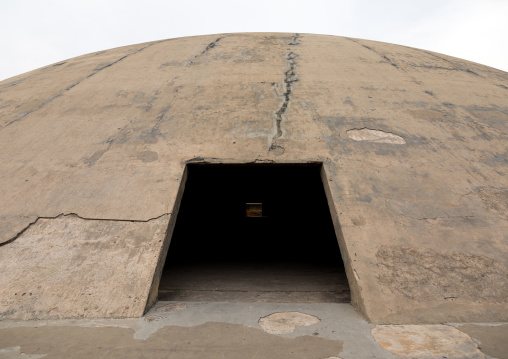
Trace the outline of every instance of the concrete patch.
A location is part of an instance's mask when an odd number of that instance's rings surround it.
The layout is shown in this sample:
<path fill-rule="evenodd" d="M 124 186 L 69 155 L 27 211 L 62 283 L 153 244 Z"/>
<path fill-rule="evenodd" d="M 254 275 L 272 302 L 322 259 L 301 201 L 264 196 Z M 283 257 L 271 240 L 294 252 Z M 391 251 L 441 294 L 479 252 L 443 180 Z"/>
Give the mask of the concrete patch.
<path fill-rule="evenodd" d="M 143 162 L 152 162 L 158 160 L 158 156 L 157 152 L 151 151 L 142 151 L 137 154 L 137 158 Z"/>
<path fill-rule="evenodd" d="M 314 316 L 298 312 L 282 312 L 280 313 L 275 313 L 260 319 L 259 322 L 260 327 L 266 332 L 272 334 L 288 334 L 293 332 L 297 326 L 310 326 L 319 323 L 320 319 Z"/>
<path fill-rule="evenodd" d="M 444 325 L 381 325 L 372 329 L 371 333 L 379 344 L 390 352 L 412 358 L 449 358 L 447 359 L 458 358 L 482 359 L 486 357 L 479 351 L 478 347 L 469 336 L 452 327 Z"/>
<path fill-rule="evenodd" d="M 46 357 L 46 354 L 36 355 L 28 355 L 22 352 L 21 353 L 21 349 L 18 345 L 14 347 L 7 347 L 9 348 L 0 349 L 0 359 L 8 359 L 21 358 L 19 357 L 26 359 L 37 359 L 41 358 Z"/>
<path fill-rule="evenodd" d="M 365 141 L 378 143 L 399 144 L 404 144 L 407 142 L 400 136 L 396 135 L 392 133 L 379 130 L 375 130 L 366 128 L 360 129 L 352 129 L 347 131 L 348 137 L 356 141 Z"/>
<path fill-rule="evenodd" d="M 30 327 L 0 329 L 0 349 L 5 348 L 20 347 L 21 352 L 31 355 L 47 354 L 47 358 L 134 358 L 149 357 L 154 359 L 174 357 L 182 359 L 204 357 L 211 359 L 256 358 L 332 358 L 342 351 L 343 345 L 342 341 L 325 339 L 317 336 L 302 336 L 291 339 L 268 334 L 261 330 L 237 324 L 215 323 L 208 323 L 192 327 L 168 326 L 160 329 L 145 340 L 133 339 L 134 329 L 107 327 L 88 328 L 63 326 L 59 327 Z"/>

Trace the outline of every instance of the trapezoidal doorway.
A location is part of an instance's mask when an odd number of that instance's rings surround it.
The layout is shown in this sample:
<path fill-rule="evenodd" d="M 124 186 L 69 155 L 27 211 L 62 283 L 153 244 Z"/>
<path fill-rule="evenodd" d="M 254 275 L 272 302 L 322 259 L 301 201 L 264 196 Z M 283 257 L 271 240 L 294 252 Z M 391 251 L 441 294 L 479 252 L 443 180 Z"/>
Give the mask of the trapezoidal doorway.
<path fill-rule="evenodd" d="M 321 165 L 264 165 L 195 164 L 187 166 L 188 176 L 161 278 L 157 299 L 167 301 L 281 302 L 350 302 L 349 287 L 320 175 Z"/>

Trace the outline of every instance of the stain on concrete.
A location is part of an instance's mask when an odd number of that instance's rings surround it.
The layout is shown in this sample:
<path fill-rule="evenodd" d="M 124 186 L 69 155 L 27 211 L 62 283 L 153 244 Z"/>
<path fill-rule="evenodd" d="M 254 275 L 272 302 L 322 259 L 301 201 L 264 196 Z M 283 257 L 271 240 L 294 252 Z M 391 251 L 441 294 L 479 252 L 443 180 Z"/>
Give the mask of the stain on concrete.
<path fill-rule="evenodd" d="M 157 152 L 151 151 L 142 151 L 137 154 L 137 158 L 143 162 L 152 162 L 158 160 L 158 156 Z"/>
<path fill-rule="evenodd" d="M 357 199 L 358 201 L 370 203 L 372 200 L 372 198 L 368 195 L 363 195 L 365 196 L 357 197 Z"/>
<path fill-rule="evenodd" d="M 151 316 L 146 316 L 145 315 L 144 320 L 148 322 L 157 321 L 162 319 L 163 318 L 159 316 L 149 315 Z"/>
<path fill-rule="evenodd" d="M 161 138 L 165 138 L 165 137 L 160 131 L 158 128 L 152 128 L 152 129 L 145 131 L 142 132 L 138 137 L 138 139 L 142 139 L 146 144 L 154 144 L 158 142 L 158 138 L 161 137 Z"/>
<path fill-rule="evenodd" d="M 508 114 L 504 111 L 500 109 L 492 108 L 482 108 L 477 107 L 473 108 L 467 108 L 473 115 L 481 120 L 481 122 L 490 126 L 503 133 L 506 133 L 508 126 Z"/>
<path fill-rule="evenodd" d="M 459 325 L 457 329 L 471 336 L 477 344 L 482 352 L 494 358 L 503 359 L 508 359 L 508 336 L 508 324 L 498 325 L 468 324 L 463 325 Z"/>
<path fill-rule="evenodd" d="M 347 131 L 348 137 L 356 141 L 365 141 L 378 143 L 399 144 L 404 144 L 407 142 L 400 136 L 396 135 L 392 133 L 379 130 L 375 130 L 366 128 L 360 129 L 352 129 Z"/>
<path fill-rule="evenodd" d="M 302 336 L 291 339 L 265 333 L 261 330 L 238 324 L 214 323 L 207 323 L 202 325 L 190 327 L 168 326 L 160 329 L 145 340 L 133 339 L 134 330 L 125 328 L 103 327 L 88 328 L 82 327 L 32 327 L 12 328 L 0 330 L 0 349 L 16 347 L 21 347 L 20 351 L 28 355 L 46 355 L 46 358 L 122 358 L 140 358 L 148 356 L 152 359 L 174 357 L 183 359 L 188 358 L 205 357 L 210 359 L 265 358 L 324 358 L 336 356 L 343 350 L 343 341 L 325 339 L 318 336 Z"/>
<path fill-rule="evenodd" d="M 21 79 L 11 82 L 7 83 L 4 85 L 0 86 L 0 89 L 3 89 L 15 86 L 23 82 L 24 80 L 25 79 Z"/>
<path fill-rule="evenodd" d="M 102 150 L 97 150 L 93 155 L 83 161 L 83 162 L 89 166 L 91 166 L 95 164 L 102 156 L 108 149 L 100 149 Z"/>
<path fill-rule="evenodd" d="M 462 71 L 476 76 L 480 76 L 478 74 L 471 70 L 466 68 L 460 67 L 446 67 L 442 66 L 426 65 L 421 64 L 419 65 L 412 65 L 416 68 L 422 68 L 434 70 L 454 71 Z"/>
<path fill-rule="evenodd" d="M 260 318 L 259 323 L 260 327 L 266 332 L 272 334 L 287 334 L 291 333 L 295 330 L 297 326 L 310 326 L 319 323 L 320 319 L 314 316 L 298 312 L 281 312 L 279 313 L 274 313 L 265 317 Z"/>
<path fill-rule="evenodd" d="M 409 358 L 419 359 L 434 358 L 463 359 L 463 358 L 476 359 L 485 359 L 485 356 L 481 353 L 476 344 L 469 336 L 450 326 L 442 325 L 380 325 L 373 328 L 371 332 L 375 339 L 382 347 L 391 352 Z"/>
<path fill-rule="evenodd" d="M 141 91 L 140 91 L 133 94 L 131 101 L 129 105 L 145 111 L 146 112 L 150 111 L 158 98 L 159 93 L 157 90 L 153 95 L 147 94 Z"/>
<path fill-rule="evenodd" d="M 344 104 L 351 105 L 349 106 L 355 107 L 355 106 L 352 100 L 348 97 L 344 100 Z"/>
<path fill-rule="evenodd" d="M 425 220 L 443 218 L 448 218 L 449 216 L 444 210 L 443 206 L 437 203 L 427 202 L 417 202 L 403 201 L 391 199 L 386 201 L 386 207 L 395 213 L 402 216 L 414 219 L 421 220 Z"/>
<path fill-rule="evenodd" d="M 284 147 L 283 147 L 279 145 L 273 145 L 270 147 L 270 151 L 271 151 L 275 154 L 273 155 L 279 156 L 283 154 L 284 154 L 285 150 Z"/>
<path fill-rule="evenodd" d="M 408 109 L 407 112 L 415 118 L 429 121 L 433 121 L 447 123 L 454 122 L 455 120 L 451 114 L 441 110 L 433 108 L 434 109 Z"/>
<path fill-rule="evenodd" d="M 230 61 L 237 64 L 244 63 L 249 64 L 253 63 L 257 63 L 264 62 L 270 59 L 265 56 L 261 55 L 257 50 L 251 49 L 253 50 L 241 50 L 236 54 L 229 53 L 223 52 L 219 53 L 216 58 L 218 62 L 219 61 L 227 62 Z"/>
<path fill-rule="evenodd" d="M 352 217 L 351 220 L 353 225 L 356 226 L 362 226 L 366 224 L 366 219 L 364 217 L 360 216 L 356 217 Z"/>
<path fill-rule="evenodd" d="M 175 311 L 188 309 L 187 304 L 183 303 L 171 303 L 156 308 L 155 311 L 158 312 L 170 312 Z"/>
<path fill-rule="evenodd" d="M 484 204 L 489 210 L 497 215 L 502 218 L 508 220 L 508 190 L 506 189 L 484 188 L 479 191 L 479 196 Z"/>
<path fill-rule="evenodd" d="M 29 355 L 21 351 L 21 347 L 17 346 L 13 346 L 15 347 L 9 347 L 2 349 L 0 349 L 0 358 L 5 359 L 23 358 L 26 359 L 39 359 L 47 356 L 45 355 L 47 354 L 33 355 Z"/>
<path fill-rule="evenodd" d="M 393 291 L 402 293 L 405 297 L 422 301 L 449 300 L 453 301 L 457 299 L 495 303 L 508 303 L 508 270 L 505 265 L 488 257 L 461 252 L 455 252 L 447 254 L 428 249 L 405 246 L 382 246 L 376 253 L 379 271 L 377 276 L 380 283 Z"/>

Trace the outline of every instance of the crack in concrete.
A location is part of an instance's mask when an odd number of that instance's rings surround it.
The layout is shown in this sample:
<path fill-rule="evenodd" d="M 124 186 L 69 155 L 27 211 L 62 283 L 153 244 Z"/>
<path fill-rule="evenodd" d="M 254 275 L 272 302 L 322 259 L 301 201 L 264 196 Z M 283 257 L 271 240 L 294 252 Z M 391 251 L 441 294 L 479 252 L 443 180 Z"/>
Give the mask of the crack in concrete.
<path fill-rule="evenodd" d="M 296 32 L 292 38 L 291 42 L 288 43 L 288 45 L 293 46 L 299 45 L 300 44 L 299 40 L 300 38 L 300 34 L 297 33 Z"/>
<path fill-rule="evenodd" d="M 431 220 L 446 219 L 462 218 L 463 219 L 469 220 L 476 217 L 477 216 L 471 215 L 453 216 L 449 215 L 443 210 L 445 216 L 424 217 L 424 216 L 421 217 L 413 216 L 409 214 L 395 211 L 387 205 L 385 206 L 391 210 L 391 211 L 397 215 L 398 215 L 416 220 L 423 221 Z M 387 198 L 389 197 L 384 197 Z"/>
<path fill-rule="evenodd" d="M 21 83 L 26 79 L 23 78 L 18 80 L 17 80 L 6 84 L 1 86 L 0 85 L 0 89 L 3 89 L 15 86 Z"/>
<path fill-rule="evenodd" d="M 209 51 L 214 48 L 218 46 L 218 42 L 225 37 L 219 37 L 214 41 L 208 44 L 204 50 L 200 53 L 194 56 L 194 58 L 187 61 L 186 67 L 188 67 L 192 65 L 195 61 L 197 58 L 202 56 Z"/>
<path fill-rule="evenodd" d="M 8 123 L 5 127 L 6 127 L 20 120 L 34 112 L 35 112 L 41 109 L 49 103 L 62 96 L 67 92 L 81 83 L 85 80 L 92 77 L 101 71 L 118 63 L 126 58 L 136 54 L 151 46 L 152 46 L 162 41 L 151 43 L 133 52 L 123 56 L 116 60 L 110 63 L 100 67 L 96 67 L 93 72 L 80 79 L 67 87 L 58 94 L 44 100 L 40 105 L 33 109 L 22 113 L 16 118 Z"/>
<path fill-rule="evenodd" d="M 34 221 L 31 222 L 19 232 L 12 238 L 2 243 L 0 243 L 0 247 L 11 243 L 17 239 L 33 225 L 34 225 L 41 219 L 56 219 L 62 217 L 73 217 L 88 221 L 102 221 L 125 222 L 129 222 L 146 223 L 155 220 L 159 219 L 164 216 L 172 214 L 169 212 L 160 215 L 156 217 L 150 218 L 146 220 L 139 220 L 133 219 L 129 220 L 127 219 L 93 218 L 83 217 L 75 213 L 61 213 L 58 215 L 53 217 L 41 216 L 37 217 Z"/>
<path fill-rule="evenodd" d="M 398 68 L 398 65 L 385 55 L 382 54 L 370 47 L 365 45 L 361 45 L 365 48 L 375 53 L 379 56 L 383 58 L 385 60 L 391 65 L 397 68 Z"/>
<path fill-rule="evenodd" d="M 453 65 L 453 68 L 448 68 L 436 66 L 436 67 L 429 66 L 428 68 L 444 69 L 446 70 L 461 71 L 466 72 L 471 74 L 482 77 L 477 73 L 469 69 L 455 65 L 457 64 L 450 60 L 449 60 L 431 52 L 415 48 L 415 50 L 419 51 L 432 56 Z M 424 66 L 414 66 L 417 67 L 426 67 Z"/>
<path fill-rule="evenodd" d="M 386 61 L 391 65 L 400 70 L 400 69 L 398 66 L 398 65 L 385 55 L 380 53 L 374 49 L 366 45 L 362 44 L 361 44 L 356 40 L 349 38 L 345 38 L 347 39 L 358 44 L 367 49 L 373 52 L 382 58 Z"/>
<path fill-rule="evenodd" d="M 284 147 L 277 144 L 277 141 L 283 134 L 281 126 L 284 116 L 290 104 L 291 98 L 292 98 L 293 84 L 299 80 L 295 70 L 296 66 L 296 58 L 298 58 L 297 54 L 293 52 L 288 52 L 286 56 L 287 69 L 284 74 L 283 84 L 284 86 L 284 93 L 280 96 L 283 98 L 283 102 L 280 108 L 275 112 L 275 135 L 272 137 L 269 151 L 273 151 L 277 155 L 282 155 L 285 151 Z M 299 44 L 299 34 L 295 34 L 292 39 L 287 45 L 294 46 Z"/>
<path fill-rule="evenodd" d="M 438 70 L 457 71 L 462 71 L 468 73 L 470 73 L 476 76 L 481 76 L 471 70 L 465 68 L 457 67 L 459 68 L 452 67 L 454 68 L 443 67 L 445 66 L 424 65 L 413 65 L 413 67 L 419 68 L 434 69 Z"/>
<path fill-rule="evenodd" d="M 214 41 L 208 44 L 206 48 L 199 54 L 194 57 L 196 58 L 203 55 L 210 50 L 216 47 L 219 41 L 225 37 L 219 37 Z"/>

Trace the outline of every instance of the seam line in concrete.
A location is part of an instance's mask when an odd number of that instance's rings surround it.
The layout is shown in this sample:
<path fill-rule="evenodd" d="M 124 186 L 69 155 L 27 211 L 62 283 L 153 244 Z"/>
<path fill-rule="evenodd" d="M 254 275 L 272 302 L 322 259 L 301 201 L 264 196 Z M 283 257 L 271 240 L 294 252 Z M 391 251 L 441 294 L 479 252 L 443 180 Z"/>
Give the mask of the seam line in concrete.
<path fill-rule="evenodd" d="M 386 61 L 391 65 L 399 70 L 401 70 L 398 66 L 398 65 L 385 55 L 384 55 L 372 48 L 366 45 L 364 45 L 360 43 L 356 40 L 349 38 L 345 38 L 373 52 L 382 58 Z"/>
<path fill-rule="evenodd" d="M 163 41 L 154 42 L 147 45 L 133 52 L 123 56 L 113 62 L 110 63 L 99 68 L 95 68 L 92 73 L 90 73 L 67 87 L 59 93 L 45 100 L 38 106 L 36 108 L 21 114 L 16 118 L 5 125 L 5 127 L 10 126 L 11 124 L 16 122 L 41 109 L 58 98 L 62 96 L 67 92 L 81 83 L 85 80 L 92 77 L 101 71 L 118 63 L 126 58 L 136 54 L 144 50 L 149 47 L 164 41 L 169 41 L 167 40 L 161 40 Z"/>
<path fill-rule="evenodd" d="M 33 225 L 37 223 L 41 219 L 56 219 L 62 217 L 75 217 L 83 220 L 90 221 L 102 221 L 125 222 L 129 222 L 146 223 L 155 220 L 159 219 L 164 216 L 172 214 L 168 212 L 169 213 L 164 213 L 156 217 L 145 220 L 139 220 L 133 219 L 129 220 L 125 219 L 111 219 L 107 218 L 103 219 L 99 218 L 91 218 L 83 217 L 75 213 L 68 213 L 66 214 L 62 213 L 56 216 L 52 217 L 46 217 L 42 216 L 38 217 L 33 221 L 31 222 L 19 232 L 12 238 L 2 243 L 0 243 L 0 247 L 8 244 L 13 242 L 18 238 Z"/>

